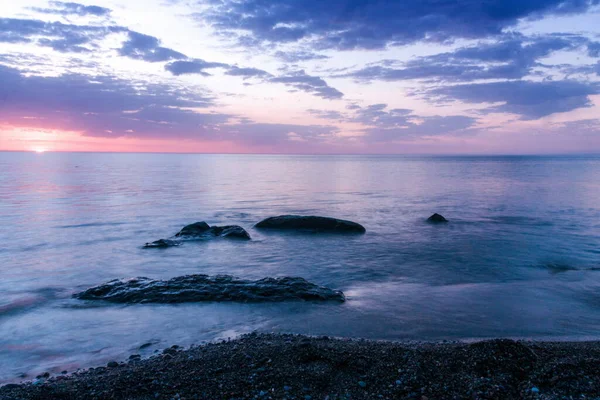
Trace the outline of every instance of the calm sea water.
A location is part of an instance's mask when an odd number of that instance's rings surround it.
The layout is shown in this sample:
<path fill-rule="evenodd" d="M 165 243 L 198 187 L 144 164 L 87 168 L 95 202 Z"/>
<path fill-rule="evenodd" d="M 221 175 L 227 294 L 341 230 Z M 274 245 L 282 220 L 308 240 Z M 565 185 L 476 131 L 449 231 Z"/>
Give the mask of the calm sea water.
<path fill-rule="evenodd" d="M 16 380 L 45 371 L 71 370 L 126 358 L 144 343 L 153 342 L 142 354 L 174 344 L 187 345 L 257 330 L 401 340 L 424 340 L 516 337 L 558 340 L 600 338 L 600 157 L 407 157 L 385 156 L 259 156 L 213 155 L 0 153 L 0 381 Z M 345 291 L 347 303 L 126 305 L 92 304 L 72 299 L 70 294 L 111 279 L 139 276 L 166 278 L 195 273 L 228 274 L 251 279 L 273 276 L 300 276 L 316 283 Z M 332 216 L 357 221 L 368 229 L 364 236 L 338 236 L 260 233 L 251 227 L 264 217 L 288 213 Z M 140 248 L 145 242 L 173 235 L 185 224 L 203 220 L 211 224 L 239 224 L 246 228 L 254 240 L 247 242 L 216 240 L 162 250 Z M 423 221 L 435 211 L 452 220 L 448 225 L 429 225 Z"/>

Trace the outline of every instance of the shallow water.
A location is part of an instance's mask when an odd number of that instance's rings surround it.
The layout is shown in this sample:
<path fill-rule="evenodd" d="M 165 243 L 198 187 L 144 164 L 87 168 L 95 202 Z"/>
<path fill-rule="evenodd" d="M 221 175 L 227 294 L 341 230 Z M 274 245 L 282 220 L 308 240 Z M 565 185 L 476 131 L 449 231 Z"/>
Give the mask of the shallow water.
<path fill-rule="evenodd" d="M 600 157 L 412 157 L 390 156 L 257 156 L 221 155 L 0 153 L 0 381 L 18 380 L 45 371 L 60 371 L 101 364 L 137 352 L 147 354 L 173 344 L 186 345 L 256 330 L 400 340 L 470 339 L 502 336 L 561 340 L 600 339 Z M 234 275 L 248 280 L 272 276 L 301 276 L 314 283 L 345 291 L 347 303 L 328 303 L 125 305 L 91 303 L 70 298 L 73 293 L 112 279 L 139 276 L 162 279 L 194 273 Z M 343 236 L 262 232 L 251 227 L 262 218 L 282 214 L 316 214 L 353 220 L 366 226 L 366 235 Z M 169 249 L 142 249 L 143 243 L 173 235 L 187 224 L 202 220 L 215 225 L 240 224 L 254 239 L 248 242 L 223 240 L 189 243 Z M 432 225 L 423 221 L 436 211 L 450 219 L 450 224 Z M 137 351 L 145 342 L 153 345 Z"/>

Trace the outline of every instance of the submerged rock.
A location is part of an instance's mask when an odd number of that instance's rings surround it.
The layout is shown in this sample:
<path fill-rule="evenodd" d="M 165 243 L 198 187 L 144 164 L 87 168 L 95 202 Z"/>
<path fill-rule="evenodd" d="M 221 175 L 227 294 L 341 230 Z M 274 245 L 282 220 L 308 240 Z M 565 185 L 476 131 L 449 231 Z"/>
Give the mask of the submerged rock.
<path fill-rule="evenodd" d="M 178 246 L 182 243 L 173 240 L 165 239 L 160 239 L 158 240 L 150 243 L 146 243 L 143 248 L 164 248 Z"/>
<path fill-rule="evenodd" d="M 364 233 L 367 230 L 360 224 L 350 221 L 327 217 L 313 216 L 283 215 L 265 219 L 255 225 L 255 228 L 289 230 L 308 230 L 320 232 L 360 233 Z"/>
<path fill-rule="evenodd" d="M 119 303 L 173 303 L 211 301 L 266 302 L 297 300 L 324 301 L 335 301 L 344 302 L 345 298 L 343 292 L 316 285 L 298 277 L 266 278 L 255 281 L 238 279 L 227 275 L 220 275 L 213 277 L 206 275 L 188 275 L 165 280 L 154 280 L 143 277 L 124 280 L 114 280 L 73 295 L 76 299 L 87 300 L 101 300 Z"/>
<path fill-rule="evenodd" d="M 175 237 L 222 237 L 239 238 L 249 240 L 250 236 L 243 228 L 237 225 L 219 226 L 210 226 L 205 222 L 196 222 L 196 223 L 185 226 L 182 230 L 175 235 Z"/>
<path fill-rule="evenodd" d="M 441 215 L 437 213 L 435 213 L 427 219 L 428 222 L 439 223 L 448 222 L 448 220 L 444 217 Z"/>

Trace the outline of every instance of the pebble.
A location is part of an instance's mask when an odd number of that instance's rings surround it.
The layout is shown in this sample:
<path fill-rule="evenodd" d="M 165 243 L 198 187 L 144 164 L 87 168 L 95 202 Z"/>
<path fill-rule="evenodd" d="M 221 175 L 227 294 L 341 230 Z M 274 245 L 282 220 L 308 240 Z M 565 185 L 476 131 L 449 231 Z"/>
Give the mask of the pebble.
<path fill-rule="evenodd" d="M 533 387 L 531 390 L 531 392 L 535 393 L 539 393 L 539 389 L 537 387 Z"/>
<path fill-rule="evenodd" d="M 360 387 L 364 388 L 368 385 L 363 381 L 359 381 L 358 383 Z"/>
<path fill-rule="evenodd" d="M 120 365 L 115 361 L 111 361 L 107 363 L 107 367 L 112 368 L 118 367 Z"/>

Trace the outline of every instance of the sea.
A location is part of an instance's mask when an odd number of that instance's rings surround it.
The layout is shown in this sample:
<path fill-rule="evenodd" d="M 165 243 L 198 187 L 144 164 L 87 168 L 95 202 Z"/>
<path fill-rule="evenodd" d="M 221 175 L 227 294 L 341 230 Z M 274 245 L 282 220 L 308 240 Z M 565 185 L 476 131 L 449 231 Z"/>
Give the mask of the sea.
<path fill-rule="evenodd" d="M 474 340 L 503 337 L 536 340 L 600 340 L 600 156 L 406 156 L 328 155 L 210 155 L 188 154 L 34 153 L 0 152 L 0 382 L 27 380 L 47 371 L 54 374 L 124 360 L 134 352 L 146 357 L 170 345 L 186 346 L 236 337 L 249 332 L 277 332 L 401 341 Z M 140 277 L 166 279 L 191 274 L 225 274 L 247 279 L 292 276 L 345 292 L 346 302 L 114 304 L 73 299 L 73 294 L 113 279 Z M 265 232 L 252 227 L 263 218 L 285 214 L 330 216 L 359 222 L 368 230 L 365 235 L 343 235 Z M 194 242 L 167 249 L 143 249 L 144 243 L 175 235 L 184 225 L 203 220 L 212 225 L 241 225 L 250 233 L 252 241 L 218 239 Z M 425 219 L 438 212 L 450 221 L 446 224 L 429 224 Z"/>

